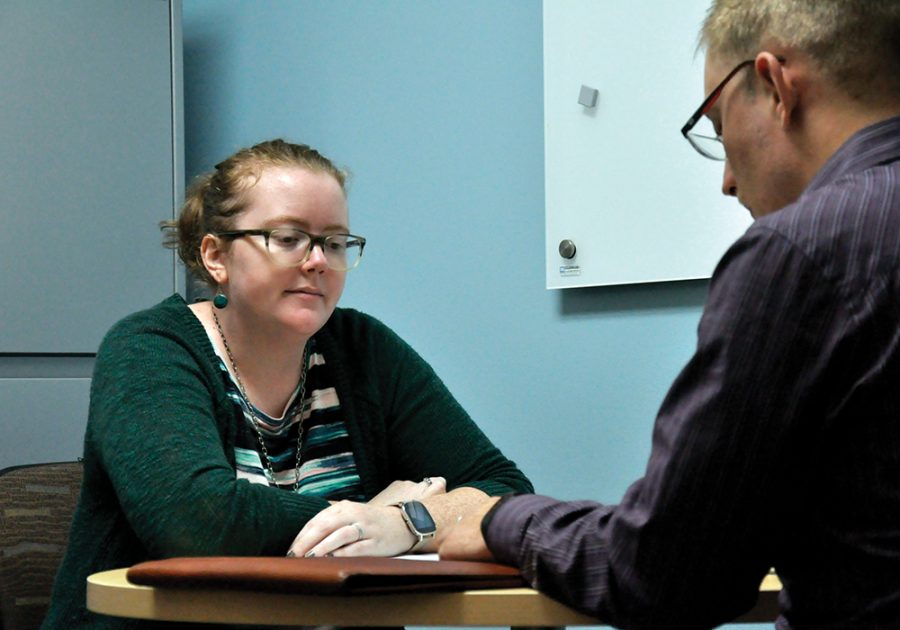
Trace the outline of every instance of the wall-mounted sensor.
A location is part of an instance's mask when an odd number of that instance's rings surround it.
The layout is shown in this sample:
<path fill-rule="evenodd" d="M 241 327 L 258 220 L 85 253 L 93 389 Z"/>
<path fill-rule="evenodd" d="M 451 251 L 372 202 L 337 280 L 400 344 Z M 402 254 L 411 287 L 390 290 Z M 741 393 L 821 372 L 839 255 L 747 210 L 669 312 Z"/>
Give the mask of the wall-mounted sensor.
<path fill-rule="evenodd" d="M 559 244 L 558 250 L 561 257 L 565 259 L 571 259 L 575 257 L 576 251 L 576 247 L 574 241 L 567 239 L 563 239 Z"/>
<path fill-rule="evenodd" d="M 580 95 L 579 93 L 578 103 L 583 106 L 589 108 L 595 107 L 598 99 L 599 91 L 583 84 L 580 89 Z"/>

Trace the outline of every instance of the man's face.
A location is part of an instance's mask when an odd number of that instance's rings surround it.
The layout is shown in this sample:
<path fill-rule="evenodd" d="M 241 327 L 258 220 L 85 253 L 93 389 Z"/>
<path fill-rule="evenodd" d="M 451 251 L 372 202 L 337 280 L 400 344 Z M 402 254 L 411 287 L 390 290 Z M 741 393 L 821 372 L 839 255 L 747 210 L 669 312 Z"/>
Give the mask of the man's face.
<path fill-rule="evenodd" d="M 802 191 L 803 186 L 798 186 L 793 148 L 776 109 L 777 96 L 771 85 L 758 76 L 754 65 L 750 65 L 735 76 L 723 89 L 721 94 L 707 114 L 722 139 L 727 157 L 723 173 L 722 192 L 727 195 L 736 196 L 755 218 L 774 212 L 793 202 Z M 710 54 L 706 58 L 705 73 L 705 92 L 710 93 L 736 64 L 719 60 Z M 753 82 L 752 89 L 748 89 L 748 82 Z"/>

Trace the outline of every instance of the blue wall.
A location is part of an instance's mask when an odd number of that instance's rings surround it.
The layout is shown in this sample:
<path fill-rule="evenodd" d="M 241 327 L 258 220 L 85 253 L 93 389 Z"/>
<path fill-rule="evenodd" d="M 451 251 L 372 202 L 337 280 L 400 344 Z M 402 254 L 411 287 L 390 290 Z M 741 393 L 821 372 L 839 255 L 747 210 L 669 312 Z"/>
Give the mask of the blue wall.
<path fill-rule="evenodd" d="M 363 264 L 351 273 L 342 303 L 379 316 L 429 360 L 461 402 L 497 444 L 527 472 L 540 492 L 560 497 L 618 501 L 629 484 L 643 473 L 655 413 L 673 379 L 692 351 L 707 282 L 690 282 L 552 291 L 544 289 L 542 6 L 540 0 L 268 0 L 184 0 L 185 121 L 188 176 L 197 175 L 240 147 L 274 136 L 309 143 L 352 172 L 350 199 L 352 229 L 369 239 Z M 646 175 L 637 164 L 630 186 L 646 186 Z M 670 104 L 689 113 L 695 103 Z"/>
<path fill-rule="evenodd" d="M 390 325 L 428 359 L 485 431 L 530 475 L 539 491 L 564 498 L 591 498 L 614 503 L 645 466 L 654 415 L 668 387 L 691 352 L 707 283 L 694 282 L 558 291 L 544 290 L 542 11 L 538 0 L 418 0 L 326 0 L 288 1 L 184 0 L 186 148 L 189 176 L 202 172 L 239 147 L 276 135 L 309 143 L 352 171 L 350 199 L 352 229 L 370 239 L 362 266 L 351 273 L 342 304 L 367 310 Z M 630 186 L 647 185 L 638 164 Z M 670 104 L 689 113 L 695 102 Z"/>
<path fill-rule="evenodd" d="M 392 326 L 428 360 L 487 433 L 530 475 L 539 491 L 561 497 L 618 501 L 628 484 L 641 475 L 649 451 L 652 420 L 667 388 L 691 352 L 707 283 L 701 282 L 556 291 L 544 289 L 542 9 L 538 0 L 446 1 L 366 0 L 251 1 L 184 0 L 184 32 L 186 140 L 188 176 L 207 169 L 235 149 L 275 135 L 310 143 L 352 171 L 350 198 L 352 228 L 369 239 L 363 264 L 351 273 L 342 304 L 368 311 Z M 637 168 L 631 185 L 640 186 L 645 175 Z"/>

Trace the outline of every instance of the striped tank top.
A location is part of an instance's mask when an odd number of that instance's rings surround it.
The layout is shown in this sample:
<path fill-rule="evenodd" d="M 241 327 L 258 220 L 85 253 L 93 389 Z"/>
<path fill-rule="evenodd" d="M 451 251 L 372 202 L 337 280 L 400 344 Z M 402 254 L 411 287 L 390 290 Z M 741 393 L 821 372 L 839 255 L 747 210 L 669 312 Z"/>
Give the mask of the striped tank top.
<path fill-rule="evenodd" d="M 308 360 L 304 401 L 300 399 L 301 382 L 297 384 L 281 418 L 273 418 L 254 406 L 254 410 L 278 487 L 289 491 L 293 490 L 296 477 L 297 434 L 302 421 L 303 432 L 298 492 L 332 500 L 365 500 L 341 406 L 324 356 L 317 351 L 314 338 L 309 341 Z M 220 355 L 219 362 L 228 396 L 240 409 L 243 420 L 237 432 L 234 450 L 237 478 L 268 486 L 267 473 L 257 431 L 254 427 L 247 401 L 242 396 L 223 359 Z"/>

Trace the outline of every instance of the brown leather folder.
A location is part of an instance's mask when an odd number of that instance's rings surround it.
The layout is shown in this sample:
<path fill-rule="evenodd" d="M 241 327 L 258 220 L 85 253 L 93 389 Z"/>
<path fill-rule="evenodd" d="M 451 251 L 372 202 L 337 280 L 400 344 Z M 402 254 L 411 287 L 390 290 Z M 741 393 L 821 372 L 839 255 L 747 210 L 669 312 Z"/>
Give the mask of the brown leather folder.
<path fill-rule="evenodd" d="M 218 557 L 181 557 L 139 563 L 127 571 L 128 580 L 136 584 L 172 588 L 231 588 L 311 594 L 378 594 L 415 591 L 454 591 L 493 588 L 513 588 L 527 585 L 517 569 L 499 564 L 461 561 L 427 561 L 372 557 L 344 558 Z"/>

